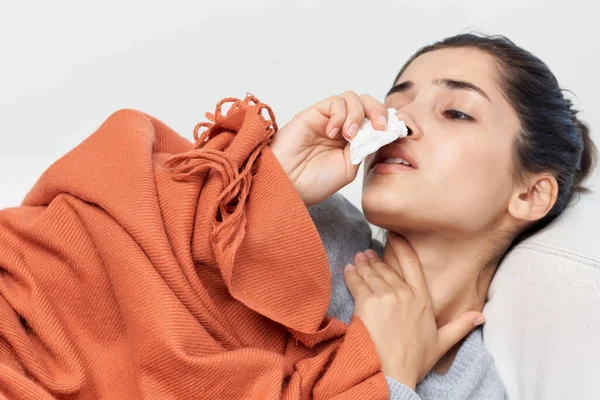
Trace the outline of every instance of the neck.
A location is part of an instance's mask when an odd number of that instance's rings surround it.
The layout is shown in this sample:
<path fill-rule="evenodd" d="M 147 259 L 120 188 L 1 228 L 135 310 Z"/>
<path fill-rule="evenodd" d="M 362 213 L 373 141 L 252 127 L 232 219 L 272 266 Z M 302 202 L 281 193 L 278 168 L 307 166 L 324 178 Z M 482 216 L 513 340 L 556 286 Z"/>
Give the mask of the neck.
<path fill-rule="evenodd" d="M 491 255 L 495 253 L 494 246 L 498 246 L 498 241 L 478 239 L 445 239 L 438 235 L 426 234 L 406 234 L 402 234 L 410 243 L 419 257 L 430 292 L 433 307 L 438 327 L 443 326 L 466 311 L 482 311 L 485 302 L 488 289 L 495 270 L 493 266 L 488 267 Z M 388 243 L 385 247 L 384 254 L 384 261 L 388 257 L 393 256 L 393 252 Z"/>
<path fill-rule="evenodd" d="M 444 239 L 438 235 L 416 234 L 408 235 L 403 233 L 419 257 L 430 294 L 435 317 L 438 328 L 442 327 L 463 313 L 469 311 L 482 311 L 485 303 L 488 289 L 497 266 L 490 263 L 491 255 L 498 251 L 492 246 L 498 246 L 498 242 L 490 239 Z M 450 368 L 462 341 L 444 355 L 431 370 L 439 374 L 445 374 Z M 392 266 L 396 265 L 393 251 L 387 242 L 384 251 L 384 260 Z"/>

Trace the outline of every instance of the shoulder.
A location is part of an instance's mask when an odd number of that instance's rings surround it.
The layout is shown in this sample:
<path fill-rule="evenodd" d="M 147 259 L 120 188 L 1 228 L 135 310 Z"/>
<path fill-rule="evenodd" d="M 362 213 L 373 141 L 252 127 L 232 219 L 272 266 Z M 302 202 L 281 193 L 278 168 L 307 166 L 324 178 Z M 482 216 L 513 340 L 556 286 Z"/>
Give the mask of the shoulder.
<path fill-rule="evenodd" d="M 471 388 L 466 388 L 466 392 L 472 390 L 472 397 L 485 398 L 489 399 L 504 398 L 504 388 L 492 356 L 485 345 L 483 339 L 483 332 L 480 326 L 469 335 L 461 347 L 459 351 L 460 360 L 464 365 L 470 362 L 471 368 L 469 368 L 468 381 L 472 382 Z M 473 396 L 478 393 L 483 397 Z"/>
<path fill-rule="evenodd" d="M 444 375 L 440 375 L 430 372 L 417 389 L 422 398 L 436 398 L 434 394 L 443 392 L 448 393 L 452 392 L 451 398 L 462 399 L 504 399 L 504 387 L 492 357 L 483 342 L 482 329 L 478 328 L 469 334 L 461 346 L 449 371 Z"/>
<path fill-rule="evenodd" d="M 363 250 L 372 246 L 371 242 L 372 232 L 369 224 L 360 210 L 341 194 L 336 193 L 320 203 L 309 207 L 308 211 L 319 233 L 328 253 L 334 249 L 342 247 Z"/>
<path fill-rule="evenodd" d="M 319 230 L 323 230 L 334 229 L 335 226 L 351 227 L 358 228 L 362 231 L 370 231 L 369 225 L 360 210 L 355 206 L 345 197 L 341 193 L 336 193 L 318 204 L 308 207 L 309 212 Z"/>
<path fill-rule="evenodd" d="M 352 263 L 355 254 L 369 248 L 380 251 L 379 247 L 375 248 L 372 238 L 371 228 L 361 211 L 356 207 L 341 194 L 336 193 L 324 201 L 308 208 L 310 214 L 322 240 L 327 256 L 331 273 L 331 296 L 328 315 L 336 318 L 348 324 L 353 314 L 354 304 L 353 299 L 346 286 L 343 271 L 344 266 L 348 263 Z"/>

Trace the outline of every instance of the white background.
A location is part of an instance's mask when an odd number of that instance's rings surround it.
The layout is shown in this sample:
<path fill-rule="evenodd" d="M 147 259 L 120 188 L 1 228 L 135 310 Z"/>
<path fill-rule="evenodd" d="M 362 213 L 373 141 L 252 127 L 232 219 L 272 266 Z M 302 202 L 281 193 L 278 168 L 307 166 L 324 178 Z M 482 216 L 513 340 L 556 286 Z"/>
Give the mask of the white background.
<path fill-rule="evenodd" d="M 48 1 L 0 1 L 0 208 L 17 205 L 42 171 L 52 162 L 83 140 L 111 113 L 120 108 L 136 108 L 156 116 L 191 140 L 194 125 L 223 97 L 243 97 L 248 90 L 274 108 L 280 125 L 289 120 L 295 113 L 327 96 L 350 89 L 382 99 L 404 61 L 420 47 L 450 35 L 473 30 L 505 35 L 543 59 L 557 76 L 562 86 L 575 92 L 582 118 L 589 122 L 596 138 L 600 138 L 600 79 L 597 74 L 600 51 L 600 8 L 598 0 L 546 1 L 505 0 L 494 2 L 478 0 L 446 1 L 255 1 L 88 1 L 60 0 Z M 342 191 L 358 206 L 360 200 L 360 184 L 359 180 Z"/>

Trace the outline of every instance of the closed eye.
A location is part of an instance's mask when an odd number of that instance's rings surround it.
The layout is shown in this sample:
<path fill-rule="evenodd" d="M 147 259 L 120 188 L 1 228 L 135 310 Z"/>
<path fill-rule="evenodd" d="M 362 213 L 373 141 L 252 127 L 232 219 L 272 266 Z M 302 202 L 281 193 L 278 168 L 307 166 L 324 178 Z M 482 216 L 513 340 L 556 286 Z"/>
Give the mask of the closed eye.
<path fill-rule="evenodd" d="M 460 111 L 454 110 L 445 110 L 443 114 L 449 119 L 465 121 L 474 121 L 474 118 Z"/>

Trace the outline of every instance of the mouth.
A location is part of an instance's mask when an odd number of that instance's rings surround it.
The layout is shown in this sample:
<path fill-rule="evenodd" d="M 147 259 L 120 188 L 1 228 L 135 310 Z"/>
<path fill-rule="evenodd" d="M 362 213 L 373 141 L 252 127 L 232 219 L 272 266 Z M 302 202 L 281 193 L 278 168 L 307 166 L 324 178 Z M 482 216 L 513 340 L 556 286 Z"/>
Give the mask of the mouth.
<path fill-rule="evenodd" d="M 378 150 L 369 169 L 372 169 L 376 173 L 390 173 L 398 171 L 409 171 L 419 169 L 415 159 L 407 149 L 397 142 L 392 143 L 387 145 Z"/>

